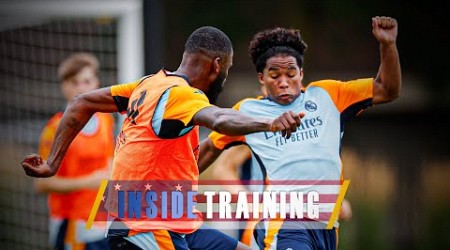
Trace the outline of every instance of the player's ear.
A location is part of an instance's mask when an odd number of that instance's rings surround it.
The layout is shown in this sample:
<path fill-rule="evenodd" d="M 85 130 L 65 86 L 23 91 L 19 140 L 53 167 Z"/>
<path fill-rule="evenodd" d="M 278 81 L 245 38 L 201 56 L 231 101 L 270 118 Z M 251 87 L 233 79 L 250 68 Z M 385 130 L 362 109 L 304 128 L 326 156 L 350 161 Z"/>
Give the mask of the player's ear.
<path fill-rule="evenodd" d="M 260 86 L 261 92 L 263 96 L 267 96 L 267 88 L 266 84 L 264 80 L 264 76 L 262 72 L 258 73 L 258 81 L 260 82 Z"/>
<path fill-rule="evenodd" d="M 262 72 L 259 72 L 258 75 L 258 81 L 259 81 L 261 85 L 265 85 L 264 78 L 264 76 Z"/>
<path fill-rule="evenodd" d="M 215 74 L 219 74 L 221 67 L 221 63 L 224 61 L 219 57 L 215 57 L 213 61 L 212 70 Z"/>
<path fill-rule="evenodd" d="M 214 82 L 219 74 L 220 71 L 221 59 L 220 57 L 217 57 L 212 60 L 213 61 L 208 61 L 206 65 L 205 63 L 205 73 L 206 73 L 210 72 L 209 73 L 208 79 L 209 78 L 208 82 L 210 83 Z M 210 87 L 206 88 L 207 89 Z M 208 69 L 209 67 L 209 70 Z"/>

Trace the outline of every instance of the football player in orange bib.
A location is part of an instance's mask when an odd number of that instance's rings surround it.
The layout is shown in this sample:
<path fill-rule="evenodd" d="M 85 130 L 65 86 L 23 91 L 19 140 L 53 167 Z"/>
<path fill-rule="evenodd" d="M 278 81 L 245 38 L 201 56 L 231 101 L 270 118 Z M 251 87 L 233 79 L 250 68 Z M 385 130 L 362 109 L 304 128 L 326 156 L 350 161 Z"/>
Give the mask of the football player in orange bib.
<path fill-rule="evenodd" d="M 33 154 L 26 157 L 21 165 L 29 176 L 46 177 L 54 175 L 58 169 L 70 143 L 94 112 L 117 112 L 128 113 L 118 137 L 113 163 L 112 181 L 142 181 L 149 180 L 166 181 L 187 180 L 195 184 L 198 180 L 199 172 L 197 164 L 199 152 L 199 135 L 198 126 L 204 126 L 224 134 L 239 135 L 264 131 L 279 131 L 288 138 L 300 124 L 300 115 L 293 112 L 286 112 L 273 119 L 253 118 L 231 109 L 223 109 L 212 105 L 222 89 L 232 63 L 233 51 L 231 42 L 227 36 L 217 28 L 206 26 L 195 30 L 189 37 L 186 43 L 182 61 L 178 69 L 173 72 L 163 69 L 153 75 L 147 76 L 135 82 L 101 89 L 79 96 L 67 109 L 56 132 L 56 138 L 47 161 L 43 161 L 39 155 Z M 108 234 L 109 245 L 113 249 L 245 249 L 248 247 L 217 230 L 209 229 L 203 224 L 201 216 L 197 213 L 196 219 L 183 221 L 166 220 L 151 224 L 140 221 L 131 221 L 115 217 Z"/>

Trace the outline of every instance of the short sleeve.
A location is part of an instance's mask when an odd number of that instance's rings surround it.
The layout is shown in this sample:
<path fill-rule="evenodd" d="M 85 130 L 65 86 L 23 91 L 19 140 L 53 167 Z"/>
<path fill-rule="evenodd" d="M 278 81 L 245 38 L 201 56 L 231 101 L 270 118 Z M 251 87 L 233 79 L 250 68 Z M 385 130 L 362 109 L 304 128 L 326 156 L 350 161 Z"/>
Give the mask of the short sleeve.
<path fill-rule="evenodd" d="M 314 82 L 308 85 L 307 90 L 310 88 L 319 87 L 325 90 L 330 96 L 337 108 L 341 113 L 350 108 L 357 107 L 358 105 L 359 109 L 364 109 L 372 105 L 373 91 L 373 78 L 369 78 L 365 79 L 359 79 L 345 82 L 333 80 L 326 80 Z"/>
<path fill-rule="evenodd" d="M 165 138 L 167 139 L 179 137 L 191 131 L 195 126 L 191 122 L 192 119 L 197 112 L 204 108 L 212 106 L 203 92 L 189 86 L 174 86 L 167 89 L 161 96 L 155 109 L 152 119 L 152 127 L 156 135 L 157 135 L 161 138 Z"/>
<path fill-rule="evenodd" d="M 205 94 L 201 91 L 197 89 L 193 88 L 189 86 L 175 86 L 169 89 L 167 104 L 165 105 L 165 109 L 163 117 L 163 120 L 177 120 L 182 122 L 186 127 L 190 123 L 194 115 L 199 111 L 204 108 L 212 106 L 209 101 Z"/>
<path fill-rule="evenodd" d="M 213 144 L 217 149 L 222 150 L 226 148 L 229 145 L 233 143 L 245 142 L 245 137 L 244 135 L 238 136 L 230 136 L 218 133 L 219 132 L 214 131 L 209 134 L 209 138 Z M 240 110 L 240 107 L 243 102 L 249 99 L 244 99 L 239 102 L 232 107 L 234 109 L 238 111 Z"/>
<path fill-rule="evenodd" d="M 114 85 L 110 87 L 111 96 L 112 96 L 117 107 L 119 112 L 123 114 L 127 109 L 130 96 L 141 80 L 139 80 L 134 82 L 122 84 Z"/>

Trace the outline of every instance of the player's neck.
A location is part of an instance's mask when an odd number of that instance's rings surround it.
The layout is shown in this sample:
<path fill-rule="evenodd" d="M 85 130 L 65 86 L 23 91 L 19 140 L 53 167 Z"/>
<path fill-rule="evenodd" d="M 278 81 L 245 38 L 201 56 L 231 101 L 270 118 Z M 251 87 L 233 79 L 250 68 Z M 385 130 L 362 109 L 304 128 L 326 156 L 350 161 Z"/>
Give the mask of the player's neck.
<path fill-rule="evenodd" d="M 208 80 L 209 74 L 209 69 L 211 65 L 212 60 L 208 57 L 202 54 L 189 54 L 185 53 L 183 56 L 183 59 L 178 69 L 173 73 L 186 75 L 189 78 L 191 86 L 201 89 L 205 85 Z"/>

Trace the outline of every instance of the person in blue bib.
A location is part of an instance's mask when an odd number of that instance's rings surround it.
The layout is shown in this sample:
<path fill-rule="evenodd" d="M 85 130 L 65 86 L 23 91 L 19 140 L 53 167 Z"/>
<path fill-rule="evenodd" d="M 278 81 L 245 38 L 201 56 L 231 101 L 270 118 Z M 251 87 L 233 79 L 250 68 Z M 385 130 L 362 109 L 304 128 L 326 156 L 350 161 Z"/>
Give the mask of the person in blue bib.
<path fill-rule="evenodd" d="M 337 230 L 339 223 L 335 222 L 333 230 L 327 230 L 326 225 L 334 208 L 336 198 L 340 190 L 339 182 L 343 179 L 340 149 L 345 123 L 358 115 L 364 110 L 371 106 L 390 102 L 398 98 L 401 87 L 401 70 L 396 43 L 397 33 L 397 21 L 389 17 L 373 17 L 372 22 L 372 31 L 380 46 L 381 63 L 376 77 L 349 81 L 323 80 L 310 83 L 305 89 L 302 85 L 304 53 L 307 47 L 302 39 L 300 31 L 296 29 L 274 28 L 257 33 L 249 44 L 249 52 L 256 68 L 258 79 L 267 93 L 267 97 L 258 99 L 254 98 L 245 99 L 236 104 L 233 108 L 247 115 L 260 118 L 274 118 L 286 112 L 300 113 L 302 118 L 297 130 L 291 130 L 285 138 L 280 132 L 264 132 L 254 133 L 243 136 L 228 136 L 213 131 L 202 143 L 200 150 L 199 167 L 202 172 L 228 147 L 242 142 L 251 148 L 253 167 L 260 169 L 265 191 L 280 192 L 300 191 L 305 194 L 313 191 L 319 193 L 319 217 L 311 220 L 293 220 L 288 214 L 286 219 L 262 219 L 255 228 L 254 237 L 260 249 L 337 249 Z M 323 184 L 328 181 L 335 181 L 335 185 Z M 293 183 L 304 183 L 296 185 L 286 185 Z M 328 202 L 321 199 L 328 196 Z"/>

